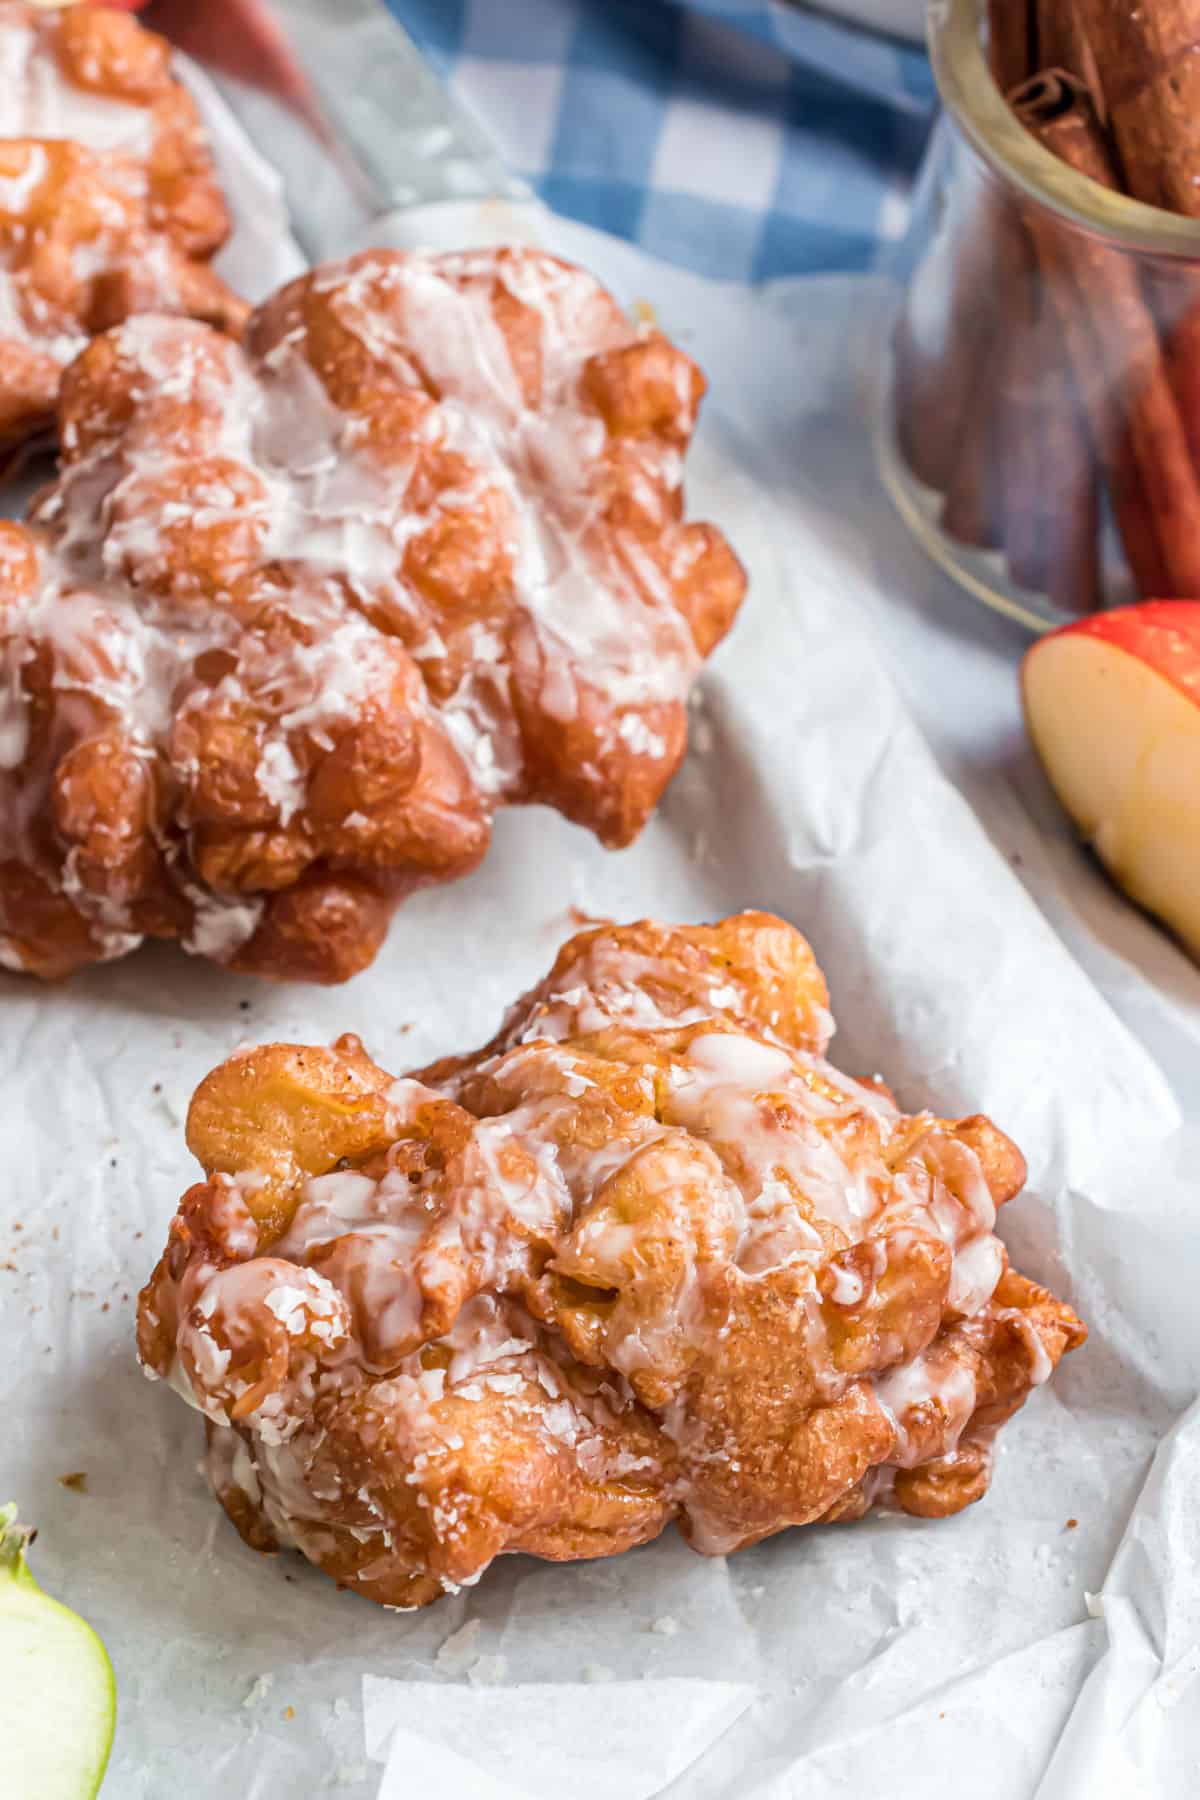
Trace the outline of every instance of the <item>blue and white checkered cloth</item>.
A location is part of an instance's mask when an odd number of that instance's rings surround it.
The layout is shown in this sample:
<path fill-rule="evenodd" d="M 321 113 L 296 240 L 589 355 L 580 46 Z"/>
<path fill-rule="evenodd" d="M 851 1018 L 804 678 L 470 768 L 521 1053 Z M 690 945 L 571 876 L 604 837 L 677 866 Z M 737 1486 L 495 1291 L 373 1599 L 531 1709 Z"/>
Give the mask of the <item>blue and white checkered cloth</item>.
<path fill-rule="evenodd" d="M 552 208 L 704 274 L 746 282 L 805 272 L 867 269 L 904 229 L 910 188 L 933 114 L 933 90 L 927 62 L 920 50 L 766 0 L 494 0 L 387 0 L 393 12 L 481 122 L 508 161 Z"/>

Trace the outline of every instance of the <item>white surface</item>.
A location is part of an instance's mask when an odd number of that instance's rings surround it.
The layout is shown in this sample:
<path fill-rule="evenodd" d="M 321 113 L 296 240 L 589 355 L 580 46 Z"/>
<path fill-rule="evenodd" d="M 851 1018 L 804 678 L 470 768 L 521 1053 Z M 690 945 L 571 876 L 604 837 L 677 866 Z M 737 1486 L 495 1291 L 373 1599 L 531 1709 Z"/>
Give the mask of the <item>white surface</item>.
<path fill-rule="evenodd" d="M 747 1683 L 665 1677 L 652 1681 L 476 1686 L 449 1684 L 440 1693 L 438 1738 L 396 1723 L 397 1716 L 413 1718 L 424 1697 L 409 1684 L 366 1679 L 364 1698 L 366 1746 L 372 1757 L 387 1757 L 387 1770 L 378 1800 L 409 1800 L 417 1792 L 475 1799 L 474 1781 L 479 1781 L 478 1800 L 595 1800 L 651 1800 L 702 1755 L 753 1705 L 756 1690 Z M 471 1744 L 470 1760 L 456 1748 Z"/>
<path fill-rule="evenodd" d="M 693 510 L 721 521 L 752 568 L 752 601 L 706 676 L 693 755 L 641 843 L 616 856 L 540 809 L 504 815 L 485 866 L 468 881 L 408 903 L 374 969 L 334 992 L 240 982 L 164 948 L 47 991 L 8 979 L 0 989 L 0 1154 L 0 1331 L 4 1480 L 41 1527 L 38 1578 L 93 1618 L 114 1654 L 122 1708 L 107 1800 L 377 1794 L 520 1795 L 647 1792 L 694 1800 L 887 1793 L 888 1800 L 1175 1797 L 1196 1785 L 1200 1423 L 1185 1414 L 1200 1384 L 1194 1301 L 1200 1270 L 1191 1177 L 1199 1145 L 1161 1073 L 1122 1025 L 1005 863 L 1018 852 L 1039 900 L 1142 1034 L 1178 1072 L 1196 1037 L 1199 977 L 1150 926 L 1113 901 L 1058 829 L 1020 742 L 1012 679 L 1021 638 L 947 590 L 884 512 L 846 406 L 845 368 L 856 344 L 849 287 L 804 283 L 768 306 L 647 263 L 632 248 L 562 224 L 555 245 L 589 262 L 627 298 L 646 298 L 706 365 L 714 390 L 691 485 Z M 260 1559 L 244 1548 L 202 1487 L 195 1416 L 138 1374 L 129 1348 L 133 1305 L 190 1169 L 180 1127 L 193 1083 L 240 1038 L 323 1038 L 350 1027 L 393 1069 L 480 1039 L 568 931 L 571 905 L 598 914 L 698 918 L 753 904 L 782 911 L 810 934 L 830 978 L 843 1067 L 885 1073 L 909 1104 L 992 1112 L 1029 1155 L 1030 1189 L 1001 1219 L 1019 1265 L 1072 1297 L 1094 1336 L 1005 1433 L 992 1495 L 958 1519 L 932 1524 L 888 1518 L 780 1537 L 725 1562 L 696 1558 L 675 1534 L 614 1562 L 562 1567 L 504 1558 L 475 1589 L 412 1618 L 379 1612 L 292 1559 Z M 982 809 L 977 823 L 910 724 L 886 664 L 933 728 L 938 755 Z M 466 206 L 414 221 L 421 237 L 463 242 L 482 218 Z M 463 1675 L 435 1653 L 468 1620 L 478 1622 Z M 55 1476 L 83 1469 L 89 1493 L 62 1490 Z M 363 1678 L 372 1755 L 364 1766 Z M 1039 836 L 1025 798 L 1052 824 Z"/>

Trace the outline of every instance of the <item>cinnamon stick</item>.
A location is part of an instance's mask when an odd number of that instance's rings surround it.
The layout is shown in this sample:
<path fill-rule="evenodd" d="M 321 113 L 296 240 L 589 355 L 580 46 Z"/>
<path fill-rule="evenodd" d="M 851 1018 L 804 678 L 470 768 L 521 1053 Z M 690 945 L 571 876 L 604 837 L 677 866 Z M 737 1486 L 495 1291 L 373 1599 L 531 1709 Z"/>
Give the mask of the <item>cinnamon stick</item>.
<path fill-rule="evenodd" d="M 976 371 L 993 323 L 992 285 L 993 195 L 979 175 L 963 166 L 951 188 L 947 210 L 921 264 L 911 280 L 893 343 L 895 374 L 895 421 L 899 446 L 909 467 L 925 485 L 945 494 L 953 479 L 977 378 Z"/>
<path fill-rule="evenodd" d="M 1006 359 L 1006 417 L 1009 435 L 1003 451 L 1007 495 L 1005 547 L 1010 574 L 1017 584 L 1047 595 L 1063 610 L 1079 614 L 1097 610 L 1102 602 L 1100 558 L 1100 495 L 1097 469 L 1059 318 L 1043 286 L 1032 273 L 1010 326 L 1012 333 Z"/>
<path fill-rule="evenodd" d="M 1166 338 L 1169 376 L 1176 395 L 1194 463 L 1200 470 L 1200 276 L 1191 268 L 1171 269 L 1160 265 L 1148 276 L 1155 309 Z"/>
<path fill-rule="evenodd" d="M 950 346 L 958 340 L 943 326 L 932 341 L 922 339 L 911 315 L 913 295 L 910 291 L 893 335 L 893 407 L 895 428 L 900 451 L 908 467 L 924 485 L 943 493 L 951 477 L 960 384 L 950 366 Z M 954 412 L 955 422 L 947 422 L 948 408 Z"/>
<path fill-rule="evenodd" d="M 1057 315 L 1046 305 L 1032 242 L 1011 200 L 992 186 L 983 185 L 974 198 L 975 225 L 986 243 L 989 263 L 984 279 L 993 305 L 984 312 L 973 366 L 961 372 L 970 397 L 953 449 L 952 467 L 941 516 L 941 527 L 957 541 L 982 548 L 1004 547 L 1012 579 L 1075 612 L 1093 610 L 1100 604 L 1099 506 L 1094 455 L 1066 357 Z"/>
<path fill-rule="evenodd" d="M 1100 481 L 1090 434 L 1056 311 L 1033 267 L 1011 317 L 1006 370 L 1008 434 L 1004 450 L 1007 493 L 1005 547 L 1010 575 L 1020 585 L 1049 596 L 1061 609 L 1079 614 L 1097 610 L 1103 601 L 1100 554 Z M 1028 60 L 1022 82 L 1036 69 L 1060 68 L 1083 80 L 1097 105 L 1103 104 L 1095 62 L 1071 0 L 1032 0 Z M 1004 90 L 1008 94 L 1021 84 L 1011 82 Z"/>
<path fill-rule="evenodd" d="M 1007 436 L 1003 389 L 997 384 L 977 380 L 961 419 L 960 437 L 954 447 L 954 464 L 940 515 L 941 529 L 958 542 L 979 548 L 999 548 L 1004 540 L 1005 490 L 1003 476 L 1003 453 Z M 993 361 L 991 347 L 981 369 Z"/>
<path fill-rule="evenodd" d="M 957 541 L 982 548 L 1000 547 L 1005 541 L 1010 486 L 1006 464 L 1016 441 L 1015 421 L 1009 417 L 1013 385 L 1008 378 L 1028 349 L 1017 346 L 1032 275 L 1032 248 L 1010 200 L 991 185 L 983 183 L 975 199 L 975 225 L 987 247 L 987 266 L 977 307 L 979 319 L 973 364 L 961 373 L 967 400 L 953 448 L 952 467 L 941 516 L 942 528 Z"/>
<path fill-rule="evenodd" d="M 988 55 L 993 76 L 1002 93 L 1025 81 L 1042 58 L 1037 44 L 1038 0 L 988 0 Z"/>
<path fill-rule="evenodd" d="M 1031 69 L 1063 71 L 1082 81 L 1087 89 L 1101 123 L 1107 123 L 1107 108 L 1095 54 L 1082 20 L 1073 0 L 1036 0 L 1036 60 Z"/>
<path fill-rule="evenodd" d="M 1069 352 L 1109 487 L 1126 551 L 1140 589 L 1166 597 L 1200 595 L 1200 486 L 1152 316 L 1142 295 L 1136 269 L 1124 256 L 1034 207 L 1027 214 L 1041 266 L 1064 327 Z M 1060 74 L 1036 78 L 1012 97 L 1017 115 L 1043 144 L 1077 172 L 1113 189 L 1120 185 L 1103 134 L 1083 84 Z"/>
<path fill-rule="evenodd" d="M 1087 389 L 1094 353 L 1081 308 L 1068 297 L 1056 305 L 1062 332 L 1068 367 L 1079 372 L 1076 381 L 1077 400 L 1087 419 L 1107 481 L 1109 496 L 1125 556 L 1139 597 L 1168 597 L 1170 583 L 1145 493 L 1133 459 L 1127 434 L 1123 431 L 1119 407 L 1103 408 L 1099 394 L 1092 396 Z"/>
<path fill-rule="evenodd" d="M 1048 570 L 1042 584 L 1052 601 L 1066 612 L 1083 615 L 1099 610 L 1104 600 L 1101 560 L 1101 485 L 1084 413 L 1070 371 L 1061 366 L 1047 386 L 1059 391 L 1051 396 L 1046 414 L 1047 431 L 1043 441 L 1043 517 Z"/>
<path fill-rule="evenodd" d="M 1139 199 L 1188 216 L 1200 217 L 1200 0 L 1073 0 L 1074 14 L 1095 58 L 1112 129 L 1129 192 Z"/>
<path fill-rule="evenodd" d="M 899 447 L 909 467 L 925 485 L 947 496 L 942 525 L 961 540 L 979 544 L 999 542 L 1000 530 L 985 489 L 999 490 L 988 479 L 999 423 L 981 402 L 980 368 L 1002 330 L 1003 309 L 994 292 L 992 265 L 996 207 L 1004 203 L 989 184 L 964 162 L 951 189 L 949 207 L 923 263 L 914 276 L 893 340 L 895 425 Z M 1036 0 L 989 0 L 989 54 L 992 70 L 1003 89 L 1025 78 L 1032 70 Z"/>
<path fill-rule="evenodd" d="M 981 247 L 985 268 L 960 285 L 969 306 L 968 326 L 959 330 L 959 348 L 966 352 L 957 373 L 959 404 L 955 421 L 943 431 L 950 456 L 941 527 L 959 542 L 983 548 L 999 547 L 1004 542 L 1006 488 L 1004 457 L 1011 436 L 1004 383 L 980 381 L 980 372 L 1006 359 L 1010 337 L 1011 287 L 1024 278 L 1025 249 L 1007 198 L 986 181 L 968 198 L 975 206 L 973 241 Z M 1025 79 L 1035 65 L 1037 0 L 989 0 L 989 61 L 994 79 L 1003 92 Z"/>
<path fill-rule="evenodd" d="M 1200 219 L 1200 0 L 1075 0 L 1073 15 L 1087 36 L 1095 57 L 1128 192 L 1138 200 Z M 1200 469 L 1200 282 L 1193 271 L 1162 268 L 1150 276 L 1154 305 L 1167 337 L 1170 379 L 1177 395 L 1194 462 Z"/>

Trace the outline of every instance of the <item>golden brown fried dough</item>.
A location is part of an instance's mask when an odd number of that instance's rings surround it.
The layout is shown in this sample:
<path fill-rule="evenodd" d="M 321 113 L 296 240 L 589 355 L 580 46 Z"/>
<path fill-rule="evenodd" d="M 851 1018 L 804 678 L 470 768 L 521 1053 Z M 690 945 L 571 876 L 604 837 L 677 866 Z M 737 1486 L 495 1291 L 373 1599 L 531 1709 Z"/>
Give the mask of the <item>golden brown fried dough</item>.
<path fill-rule="evenodd" d="M 0 21 L 0 457 L 53 425 L 62 372 L 92 335 L 139 311 L 185 313 L 229 331 L 240 331 L 248 310 L 207 265 L 228 235 L 230 223 L 195 105 L 173 72 L 168 45 L 127 14 L 91 6 L 52 8 L 2 0 Z"/>
<path fill-rule="evenodd" d="M 1068 1305 L 1011 1271 L 993 1229 L 997 1204 L 1011 1197 L 1020 1154 L 988 1120 L 903 1116 L 886 1093 L 843 1077 L 823 1057 L 831 1030 L 824 985 L 807 943 L 782 921 L 751 912 L 711 927 L 613 926 L 580 933 L 483 1052 L 393 1081 L 348 1037 L 326 1050 L 276 1044 L 234 1056 L 199 1087 L 187 1138 L 209 1177 L 183 1198 L 165 1254 L 139 1300 L 139 1347 L 147 1368 L 174 1383 L 206 1415 L 212 1485 L 244 1538 L 257 1549 L 293 1544 L 340 1582 L 389 1605 L 418 1606 L 476 1577 L 505 1550 L 560 1560 L 607 1555 L 652 1538 L 673 1518 L 698 1550 L 719 1555 L 801 1523 L 856 1519 L 881 1501 L 928 1518 L 954 1513 L 984 1494 L 996 1429 L 1087 1333 Z"/>
<path fill-rule="evenodd" d="M 734 619 L 743 573 L 719 533 L 709 532 L 702 579 L 681 514 L 681 460 L 703 382 L 690 361 L 658 335 L 639 335 L 592 276 L 532 250 L 488 250 L 441 257 L 374 251 L 293 282 L 253 315 L 244 348 L 192 321 L 142 317 L 94 340 L 63 380 L 61 479 L 41 496 L 29 527 L 5 529 L 0 555 L 0 963 L 47 976 L 123 954 L 146 936 L 170 937 L 241 972 L 320 981 L 345 980 L 375 956 L 396 903 L 416 887 L 465 874 L 484 854 L 499 805 L 545 800 L 616 846 L 643 827 L 685 751 L 687 694 L 702 659 Z M 588 377 L 596 358 L 610 358 L 599 386 Z"/>

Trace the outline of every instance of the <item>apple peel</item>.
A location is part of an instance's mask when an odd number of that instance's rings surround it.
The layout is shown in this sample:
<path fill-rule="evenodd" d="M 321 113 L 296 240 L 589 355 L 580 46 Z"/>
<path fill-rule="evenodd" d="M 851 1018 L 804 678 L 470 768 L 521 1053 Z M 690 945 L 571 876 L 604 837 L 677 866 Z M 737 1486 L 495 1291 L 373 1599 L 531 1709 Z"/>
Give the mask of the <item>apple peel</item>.
<path fill-rule="evenodd" d="M 40 1589 L 29 1569 L 25 1554 L 33 1532 L 17 1523 L 15 1504 L 0 1508 L 0 1793 L 8 1800 L 90 1800 L 98 1793 L 107 1765 L 115 1726 L 116 1696 L 112 1665 L 100 1638 L 83 1619 Z"/>
<path fill-rule="evenodd" d="M 1117 884 L 1134 900 L 1168 924 L 1192 955 L 1200 958 L 1200 602 L 1150 601 L 1092 616 L 1047 635 L 1027 652 L 1022 668 L 1022 695 L 1030 737 L 1058 799 Z"/>

